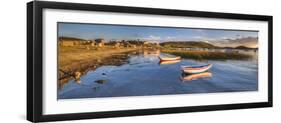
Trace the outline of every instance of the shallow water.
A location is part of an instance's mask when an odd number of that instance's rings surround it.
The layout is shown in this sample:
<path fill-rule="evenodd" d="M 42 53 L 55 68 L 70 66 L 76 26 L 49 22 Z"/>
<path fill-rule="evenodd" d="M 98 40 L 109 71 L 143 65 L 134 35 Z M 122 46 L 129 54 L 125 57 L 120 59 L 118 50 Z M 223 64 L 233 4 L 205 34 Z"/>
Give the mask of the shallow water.
<path fill-rule="evenodd" d="M 216 60 L 200 61 L 202 62 L 189 59 L 184 59 L 179 62 L 172 64 L 159 64 L 159 58 L 155 55 L 146 55 L 142 54 L 138 55 L 134 55 L 129 58 L 129 63 L 119 66 L 104 66 L 100 67 L 94 71 L 89 71 L 88 73 L 81 77 L 81 84 L 71 80 L 60 89 L 58 91 L 58 99 L 84 98 L 107 97 L 132 96 L 162 95 L 173 94 L 207 93 L 222 92 L 256 91 L 258 88 L 258 68 L 257 59 L 247 60 L 248 61 L 237 60 L 215 61 Z M 195 80 L 187 81 L 182 80 L 183 75 L 180 69 L 180 65 L 201 65 L 208 64 L 210 63 L 214 65 L 209 71 L 212 75 L 211 77 L 199 78 Z M 169 55 L 165 54 L 161 53 L 161 55 Z"/>

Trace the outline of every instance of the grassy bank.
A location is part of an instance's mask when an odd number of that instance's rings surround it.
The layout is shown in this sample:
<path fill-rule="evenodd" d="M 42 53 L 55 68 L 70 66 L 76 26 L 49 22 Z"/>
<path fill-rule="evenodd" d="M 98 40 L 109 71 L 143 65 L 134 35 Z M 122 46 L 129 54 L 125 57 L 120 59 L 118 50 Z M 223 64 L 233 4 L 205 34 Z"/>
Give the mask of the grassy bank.
<path fill-rule="evenodd" d="M 86 73 L 89 70 L 93 70 L 103 65 L 120 65 L 125 63 L 128 57 L 128 53 L 131 53 L 140 49 L 138 48 L 116 48 L 107 46 L 99 48 L 95 47 L 85 46 L 73 46 L 69 47 L 59 46 L 58 51 L 58 57 L 59 81 L 59 85 L 62 85 L 67 81 L 74 78 L 75 72 L 79 72 L 82 74 Z"/>
<path fill-rule="evenodd" d="M 230 59 L 235 60 L 242 60 L 249 59 L 252 57 L 249 55 L 238 53 L 233 53 L 217 52 L 201 51 L 185 51 L 169 50 L 163 50 L 160 52 L 167 53 L 175 55 L 180 56 L 183 58 L 189 58 L 199 60 L 226 60 Z"/>
<path fill-rule="evenodd" d="M 69 66 L 74 63 L 77 62 L 81 62 L 90 60 L 102 60 L 115 54 L 118 54 L 131 51 L 138 50 L 135 48 L 119 48 L 105 47 L 101 48 L 91 47 L 79 46 L 65 47 L 61 47 L 60 45 L 59 50 L 59 66 L 63 68 Z"/>

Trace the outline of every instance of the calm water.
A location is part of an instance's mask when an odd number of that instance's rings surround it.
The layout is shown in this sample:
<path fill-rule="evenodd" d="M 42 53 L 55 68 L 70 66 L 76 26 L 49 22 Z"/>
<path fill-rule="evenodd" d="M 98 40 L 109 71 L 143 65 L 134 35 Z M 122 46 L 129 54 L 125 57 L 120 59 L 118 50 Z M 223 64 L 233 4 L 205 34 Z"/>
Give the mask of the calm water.
<path fill-rule="evenodd" d="M 88 73 L 81 77 L 81 83 L 79 84 L 73 80 L 71 80 L 60 89 L 58 91 L 58 99 L 83 98 L 108 97 L 129 96 L 159 95 L 176 94 L 205 93 L 222 92 L 252 91 L 257 91 L 258 87 L 258 68 L 257 59 L 247 60 L 246 61 L 238 60 L 216 61 L 212 60 L 204 61 L 197 61 L 189 59 L 184 59 L 179 62 L 172 64 L 159 64 L 159 58 L 155 55 L 139 54 L 141 55 L 134 55 L 129 57 L 129 63 L 119 66 L 104 66 L 100 67 L 94 71 L 89 71 Z M 185 77 L 180 70 L 180 65 L 203 65 L 210 63 L 214 65 L 209 71 L 212 75 L 211 77 L 199 78 L 195 80 L 187 81 L 183 81 L 181 77 Z M 103 80 L 103 83 L 95 82 L 98 80 Z M 255 52 L 250 54 L 257 55 Z M 169 55 L 165 54 L 161 53 L 161 55 Z"/>

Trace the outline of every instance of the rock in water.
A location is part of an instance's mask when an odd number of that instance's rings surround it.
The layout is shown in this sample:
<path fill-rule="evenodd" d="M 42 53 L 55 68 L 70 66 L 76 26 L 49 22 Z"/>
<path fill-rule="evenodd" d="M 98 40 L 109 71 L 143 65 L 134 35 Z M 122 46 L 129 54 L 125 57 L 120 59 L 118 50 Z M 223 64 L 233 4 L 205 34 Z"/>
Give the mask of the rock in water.
<path fill-rule="evenodd" d="M 74 78 L 77 83 L 81 83 L 80 79 L 81 75 L 81 73 L 77 71 L 74 73 Z"/>
<path fill-rule="evenodd" d="M 107 82 L 107 80 L 96 80 L 95 82 L 99 84 L 103 84 Z"/>

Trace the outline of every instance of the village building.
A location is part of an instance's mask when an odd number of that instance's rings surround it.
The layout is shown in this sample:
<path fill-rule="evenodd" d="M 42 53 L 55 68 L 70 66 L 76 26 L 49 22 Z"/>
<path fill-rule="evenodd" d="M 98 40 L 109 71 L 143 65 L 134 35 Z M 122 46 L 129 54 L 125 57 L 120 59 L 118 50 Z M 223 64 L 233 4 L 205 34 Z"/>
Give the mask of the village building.
<path fill-rule="evenodd" d="M 85 41 L 83 41 L 79 44 L 81 45 L 94 46 L 96 45 L 95 41 L 89 40 Z"/>
<path fill-rule="evenodd" d="M 89 44 L 91 46 L 96 46 L 96 45 L 95 41 L 93 41 L 91 40 Z"/>
<path fill-rule="evenodd" d="M 114 45 L 115 48 L 119 48 L 120 47 L 120 43 L 118 42 L 117 41 Z"/>
<path fill-rule="evenodd" d="M 160 46 L 158 41 L 144 41 L 143 43 L 143 47 L 148 48 L 155 47 L 156 46 Z"/>
<path fill-rule="evenodd" d="M 105 43 L 105 40 L 102 38 L 98 39 L 95 39 L 95 45 L 99 47 L 104 47 Z"/>
<path fill-rule="evenodd" d="M 122 45 L 121 44 L 120 42 L 122 41 L 114 40 L 111 40 L 105 44 L 108 45 L 112 46 L 116 48 L 118 48 Z"/>
<path fill-rule="evenodd" d="M 86 41 L 82 39 L 70 38 L 59 38 L 59 40 L 58 44 L 61 46 L 71 46 L 80 45 L 84 42 L 82 41 Z"/>

